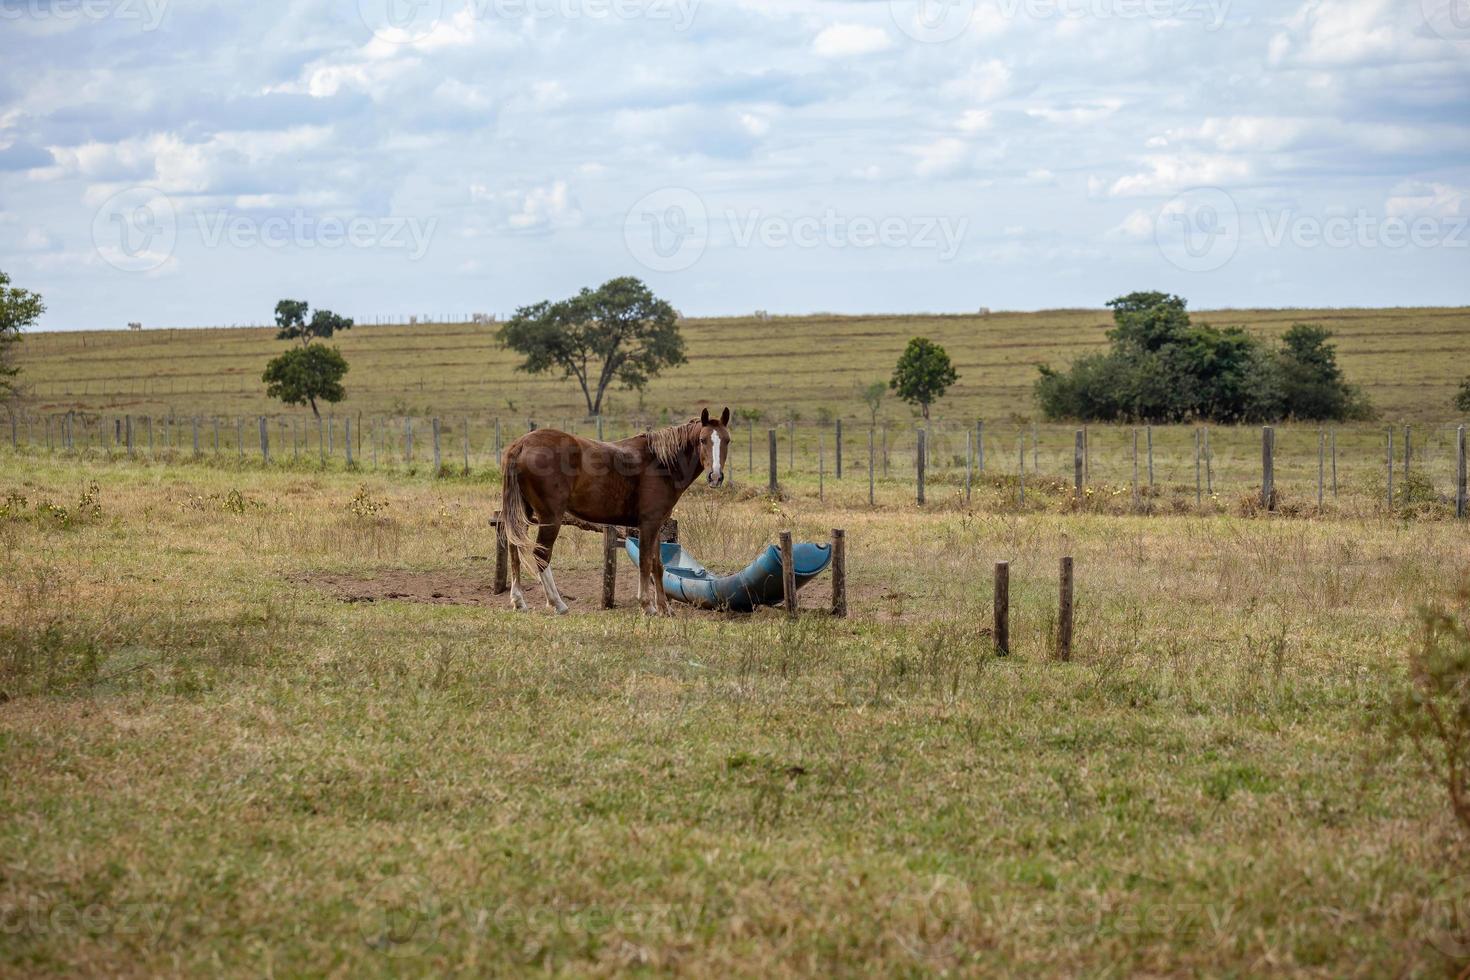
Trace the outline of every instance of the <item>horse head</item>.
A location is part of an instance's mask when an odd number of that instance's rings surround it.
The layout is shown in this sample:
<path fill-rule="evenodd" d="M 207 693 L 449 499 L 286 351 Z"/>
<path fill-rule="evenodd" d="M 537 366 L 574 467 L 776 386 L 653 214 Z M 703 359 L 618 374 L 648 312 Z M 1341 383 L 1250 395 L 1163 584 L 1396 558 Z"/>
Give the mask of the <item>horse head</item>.
<path fill-rule="evenodd" d="M 719 487 L 724 481 L 725 466 L 728 455 L 730 440 L 728 426 L 730 419 L 730 412 L 727 406 L 718 420 L 712 419 L 707 408 L 702 411 L 698 439 L 698 451 L 700 463 L 707 475 L 708 484 Z"/>

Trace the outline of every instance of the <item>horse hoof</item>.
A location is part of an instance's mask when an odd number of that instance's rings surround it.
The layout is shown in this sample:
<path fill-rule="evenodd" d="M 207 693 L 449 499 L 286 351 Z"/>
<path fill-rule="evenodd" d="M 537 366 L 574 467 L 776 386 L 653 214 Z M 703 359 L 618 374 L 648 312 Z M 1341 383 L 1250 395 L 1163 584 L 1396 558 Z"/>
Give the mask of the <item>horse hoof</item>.
<path fill-rule="evenodd" d="M 555 608 L 555 614 L 559 616 L 564 616 L 569 614 L 570 610 L 568 606 L 562 604 L 562 606 Z"/>

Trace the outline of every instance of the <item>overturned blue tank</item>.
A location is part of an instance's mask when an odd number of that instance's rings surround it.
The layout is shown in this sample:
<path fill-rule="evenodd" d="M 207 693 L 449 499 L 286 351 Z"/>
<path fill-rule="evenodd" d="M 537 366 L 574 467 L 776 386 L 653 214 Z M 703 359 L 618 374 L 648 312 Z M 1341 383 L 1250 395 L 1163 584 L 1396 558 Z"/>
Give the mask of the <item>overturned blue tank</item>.
<path fill-rule="evenodd" d="M 678 543 L 661 544 L 664 589 L 669 598 L 703 608 L 749 613 L 759 606 L 783 604 L 784 600 L 780 548 L 770 545 L 745 569 L 732 575 L 716 576 L 704 567 Z M 796 586 L 798 590 L 829 567 L 832 559 L 831 546 L 800 543 L 793 546 L 793 558 Z M 629 537 L 624 546 L 635 567 L 640 561 L 638 540 Z"/>

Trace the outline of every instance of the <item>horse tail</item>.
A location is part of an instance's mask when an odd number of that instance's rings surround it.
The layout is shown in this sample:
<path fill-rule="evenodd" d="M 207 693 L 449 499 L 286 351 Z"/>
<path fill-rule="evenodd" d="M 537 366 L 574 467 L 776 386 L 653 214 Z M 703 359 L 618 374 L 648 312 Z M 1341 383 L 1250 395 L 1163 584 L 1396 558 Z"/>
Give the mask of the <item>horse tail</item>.
<path fill-rule="evenodd" d="M 506 451 L 503 468 L 501 521 L 507 543 L 527 555 L 533 554 L 537 543 L 532 532 L 533 524 L 530 520 L 521 492 L 518 459 L 521 448 L 513 446 Z"/>

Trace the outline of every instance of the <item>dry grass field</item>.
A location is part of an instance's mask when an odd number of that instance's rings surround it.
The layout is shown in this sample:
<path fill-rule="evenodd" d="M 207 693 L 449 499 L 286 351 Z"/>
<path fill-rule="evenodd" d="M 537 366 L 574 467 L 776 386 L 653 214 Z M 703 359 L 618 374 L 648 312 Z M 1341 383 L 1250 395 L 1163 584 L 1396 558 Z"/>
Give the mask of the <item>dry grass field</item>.
<path fill-rule="evenodd" d="M 827 617 L 825 578 L 803 593 L 804 615 L 639 617 L 626 564 L 616 611 L 595 608 L 599 539 L 568 530 L 557 553 L 572 615 L 514 614 L 488 591 L 493 470 L 467 478 L 209 458 L 196 462 L 9 451 L 0 454 L 0 974 L 420 975 L 644 971 L 755 976 L 872 973 L 1439 975 L 1468 966 L 1466 844 L 1411 752 L 1382 727 L 1424 604 L 1450 600 L 1470 569 L 1465 531 L 1434 504 L 1389 517 L 1368 507 L 1251 517 L 1229 500 L 1207 513 L 1132 516 L 1122 503 L 1074 510 L 1060 487 L 1035 486 L 1028 510 L 1009 507 L 1010 485 L 995 476 L 966 507 L 951 480 L 919 511 L 902 482 L 881 483 L 877 509 L 851 478 L 838 488 L 788 473 L 784 500 L 751 489 L 693 490 L 678 510 L 687 544 L 714 568 L 740 567 L 782 527 L 818 541 L 835 525 L 849 531 L 852 618 Z M 1075 662 L 1052 660 L 1057 560 L 1076 556 L 1079 602 Z M 1014 656 L 994 658 L 988 636 L 991 564 L 1012 562 Z M 1192 483 L 1173 481 L 1160 499 L 1191 498 Z"/>
<path fill-rule="evenodd" d="M 947 419 L 1030 420 L 1035 414 L 1031 393 L 1038 363 L 1064 364 L 1085 351 L 1102 348 L 1111 319 L 1107 309 L 965 316 L 744 318 L 686 321 L 689 364 L 654 381 L 643 396 L 625 391 L 614 395 L 605 415 L 679 415 L 709 400 L 760 410 L 770 419 L 868 416 L 856 392 L 858 384 L 887 379 L 908 338 L 924 334 L 946 346 L 962 379 L 936 410 Z M 37 412 L 84 411 L 157 415 L 252 415 L 278 413 L 281 407 L 265 399 L 260 378 L 265 362 L 283 347 L 270 328 L 191 330 L 98 331 L 31 334 L 22 348 L 22 363 L 35 390 Z M 359 326 L 334 340 L 352 365 L 340 413 L 570 419 L 586 413 L 575 386 L 551 377 L 532 378 L 514 371 L 516 356 L 495 346 L 493 325 L 425 324 L 414 326 Z M 1364 387 L 1387 421 L 1442 422 L 1453 416 L 1452 398 L 1470 363 L 1470 309 L 1204 311 L 1194 318 L 1220 326 L 1240 325 L 1274 338 L 1295 322 L 1316 322 L 1334 331 L 1348 377 Z M 908 421 L 908 407 L 890 402 L 883 417 Z"/>

